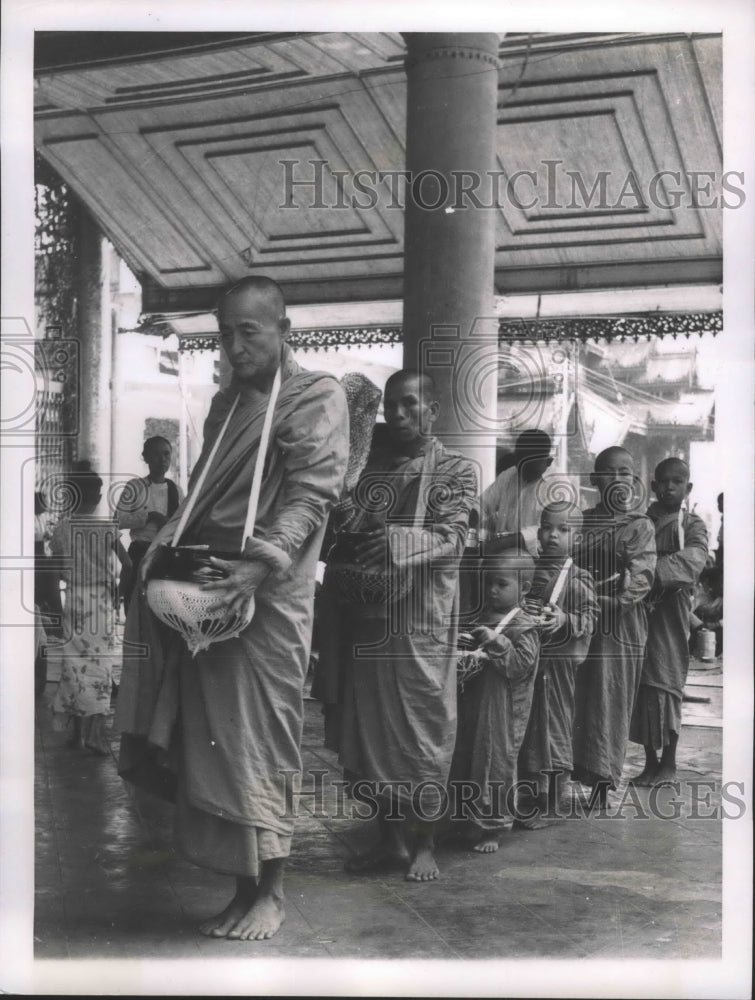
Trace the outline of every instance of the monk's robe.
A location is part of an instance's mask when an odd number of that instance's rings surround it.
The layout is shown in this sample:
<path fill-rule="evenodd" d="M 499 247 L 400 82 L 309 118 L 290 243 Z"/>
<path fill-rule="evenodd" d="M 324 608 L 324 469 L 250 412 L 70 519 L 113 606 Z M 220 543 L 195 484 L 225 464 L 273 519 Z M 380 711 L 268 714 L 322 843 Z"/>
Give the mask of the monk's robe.
<path fill-rule="evenodd" d="M 473 466 L 466 458 L 446 450 L 435 438 L 424 445 L 434 451 L 434 467 L 426 495 L 428 500 L 423 527 L 412 526 L 425 454 L 410 459 L 382 449 L 371 457 L 354 492 L 357 498 L 373 490 L 384 493 L 387 505 L 373 516 L 386 522 L 390 539 L 389 556 L 394 567 L 411 575 L 411 588 L 403 598 L 386 604 L 360 605 L 344 602 L 327 574 L 321 595 L 320 646 L 315 695 L 329 700 L 332 710 L 327 742 L 337 751 L 347 777 L 372 782 L 391 782 L 400 801 L 410 801 L 413 791 L 424 781 L 446 786 L 456 732 L 456 616 L 459 561 L 467 532 L 469 514 L 478 492 Z M 429 816 L 437 807 L 439 798 L 433 786 L 419 803 Z"/>
<path fill-rule="evenodd" d="M 657 503 L 653 503 L 647 512 L 654 524 L 657 550 L 656 579 L 650 594 L 647 646 L 639 690 L 631 722 L 630 739 L 645 746 L 661 749 L 670 743 L 670 733 L 680 733 L 683 691 L 689 664 L 689 638 L 690 618 L 695 585 L 706 563 L 708 552 L 707 533 L 703 520 L 691 512 L 683 512 L 680 532 L 679 512 L 668 513 Z"/>
<path fill-rule="evenodd" d="M 584 512 L 583 539 L 575 560 L 593 576 L 598 596 L 612 598 L 609 605 L 602 604 L 600 616 L 584 663 L 578 668 L 575 689 L 575 711 L 573 733 L 573 777 L 588 785 L 604 780 L 615 789 L 621 777 L 631 716 L 639 685 L 647 635 L 647 613 L 645 599 L 653 583 L 656 563 L 655 533 L 652 522 L 644 515 L 633 512 L 613 514 L 600 504 Z"/>
<path fill-rule="evenodd" d="M 593 581 L 588 572 L 572 564 L 568 571 L 563 588 L 555 603 L 567 615 L 564 625 L 550 636 L 542 636 L 540 655 L 528 725 L 519 757 L 519 773 L 534 775 L 546 770 L 561 770 L 568 775 L 573 769 L 572 738 L 576 672 L 586 657 L 599 612 Z M 538 561 L 530 595 L 546 604 L 551 603 L 553 591 L 564 563 L 542 558 Z"/>
<path fill-rule="evenodd" d="M 469 802 L 467 818 L 483 830 L 501 829 L 508 825 L 515 806 L 514 786 L 517 780 L 517 761 L 529 718 L 540 649 L 540 638 L 533 618 L 522 609 L 504 628 L 496 640 L 485 648 L 485 665 L 480 673 L 467 682 L 458 699 L 459 723 L 452 770 L 452 784 L 470 782 L 475 795 L 457 786 L 456 807 L 458 811 L 463 796 Z M 487 619 L 478 623 L 494 629 L 499 621 Z"/>
<path fill-rule="evenodd" d="M 263 860 L 288 856 L 294 823 L 293 798 L 301 771 L 300 745 L 303 719 L 303 691 L 310 649 L 316 565 L 328 512 L 341 493 L 348 457 L 348 412 L 341 386 L 329 375 L 301 370 L 284 345 L 281 388 L 275 412 L 254 534 L 272 571 L 255 593 L 255 616 L 239 637 L 215 644 L 192 658 L 179 634 L 161 625 L 140 598 L 129 610 L 117 724 L 122 732 L 119 772 L 124 777 L 176 799 L 176 837 L 179 848 L 193 862 L 224 874 L 256 876 Z M 204 544 L 227 552 L 240 551 L 251 484 L 268 396 L 260 394 L 250 401 L 239 400 L 181 543 Z M 193 480 L 206 460 L 236 394 L 234 384 L 215 396 L 205 426 L 204 446 Z M 183 506 L 166 525 L 165 536 L 171 538 Z"/>

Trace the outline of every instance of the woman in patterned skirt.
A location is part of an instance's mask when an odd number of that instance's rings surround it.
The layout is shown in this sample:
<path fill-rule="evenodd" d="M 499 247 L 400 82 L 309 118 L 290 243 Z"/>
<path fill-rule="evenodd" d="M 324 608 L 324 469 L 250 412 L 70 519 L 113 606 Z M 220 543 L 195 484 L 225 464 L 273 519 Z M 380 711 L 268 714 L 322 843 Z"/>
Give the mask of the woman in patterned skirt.
<path fill-rule="evenodd" d="M 62 574 L 67 583 L 64 613 L 64 641 L 61 651 L 61 676 L 52 707 L 54 713 L 67 716 L 72 727 L 71 746 L 87 749 L 104 756 L 110 751 L 103 726 L 110 707 L 114 660 L 120 655 L 116 643 L 112 585 L 115 578 L 115 552 L 122 563 L 127 557 L 119 540 L 115 522 L 92 516 L 101 498 L 102 480 L 92 471 L 88 462 L 81 462 L 63 488 L 69 513 L 59 519 L 50 543 L 54 555 L 63 557 L 68 563 Z"/>

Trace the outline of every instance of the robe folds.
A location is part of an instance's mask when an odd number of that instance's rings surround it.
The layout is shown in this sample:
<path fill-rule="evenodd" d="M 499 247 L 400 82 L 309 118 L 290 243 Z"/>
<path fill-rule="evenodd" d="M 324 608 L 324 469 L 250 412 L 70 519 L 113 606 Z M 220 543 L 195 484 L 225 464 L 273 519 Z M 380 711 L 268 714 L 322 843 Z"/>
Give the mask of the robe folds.
<path fill-rule="evenodd" d="M 657 550 L 656 579 L 649 597 L 648 637 L 640 685 L 630 728 L 630 740 L 658 750 L 670 743 L 670 733 L 679 733 L 681 726 L 682 696 L 689 665 L 689 633 L 694 587 L 706 563 L 708 553 L 707 532 L 703 520 L 690 511 L 683 514 L 680 536 L 678 512 L 668 513 L 657 503 L 653 503 L 647 512 L 654 524 Z"/>
<path fill-rule="evenodd" d="M 276 553 L 275 568 L 255 592 L 255 617 L 238 638 L 216 643 L 192 658 L 180 636 L 157 621 L 142 598 L 131 603 L 126 627 L 124 661 L 116 723 L 121 732 L 120 775 L 176 801 L 176 837 L 179 848 L 190 860 L 221 873 L 257 876 L 261 860 L 287 856 L 294 825 L 293 798 L 301 771 L 300 745 L 303 715 L 303 691 L 310 651 L 316 566 L 328 511 L 340 496 L 348 458 L 348 411 L 342 389 L 331 376 L 301 370 L 284 345 L 281 390 L 277 401 L 254 534 Z M 240 549 L 252 477 L 268 396 L 238 402 L 181 543 L 204 544 L 228 552 Z M 236 394 L 234 385 L 216 395 L 206 422 L 203 450 L 192 481 L 206 460 Z M 183 504 L 158 536 L 158 541 L 172 538 Z"/>
<path fill-rule="evenodd" d="M 326 703 L 326 744 L 337 751 L 347 776 L 372 783 L 374 794 L 396 796 L 399 801 L 410 801 L 416 791 L 423 811 L 433 812 L 447 781 L 456 732 L 456 612 L 459 562 L 467 532 L 469 513 L 478 493 L 473 465 L 460 455 L 448 451 L 435 439 L 429 439 L 423 448 L 434 450 L 433 467 L 426 493 L 428 501 L 422 528 L 412 526 L 425 455 L 409 458 L 384 450 L 371 457 L 354 492 L 358 499 L 368 484 L 377 489 L 383 484 L 390 503 L 378 516 L 386 522 L 389 534 L 389 557 L 394 566 L 411 574 L 412 586 L 404 597 L 391 603 L 361 606 L 345 602 L 326 572 L 318 621 L 320 645 L 313 695 Z"/>
<path fill-rule="evenodd" d="M 573 778 L 588 784 L 606 780 L 611 788 L 617 787 L 621 777 L 631 716 L 639 685 L 647 635 L 647 611 L 645 601 L 653 583 L 656 563 L 655 531 L 650 518 L 636 512 L 612 513 L 600 504 L 584 512 L 583 541 L 576 555 L 576 562 L 592 574 L 598 596 L 609 598 L 611 602 L 601 604 L 601 613 L 585 661 L 577 670 L 573 735 Z"/>
<path fill-rule="evenodd" d="M 520 776 L 524 774 L 536 775 L 545 770 L 562 770 L 568 774 L 573 768 L 572 740 L 576 671 L 586 657 L 599 612 L 593 581 L 588 572 L 572 564 L 557 604 L 568 618 L 562 628 L 548 637 L 542 637 L 538 670 L 536 675 L 529 721 L 519 757 Z M 554 565 L 552 561 L 541 558 L 537 565 L 531 593 L 541 596 L 545 604 L 549 603 L 563 563 Z"/>
<path fill-rule="evenodd" d="M 522 609 L 504 628 L 497 641 L 486 647 L 486 662 L 481 672 L 468 681 L 459 697 L 459 724 L 451 780 L 458 790 L 454 800 L 457 816 L 463 796 L 469 804 L 467 818 L 482 829 L 493 830 L 506 827 L 515 808 L 514 790 L 517 779 L 517 760 L 529 719 L 540 648 L 540 639 L 534 620 Z M 480 623 L 494 628 L 497 622 L 487 620 Z M 470 783 L 466 790 L 461 789 L 459 782 Z"/>

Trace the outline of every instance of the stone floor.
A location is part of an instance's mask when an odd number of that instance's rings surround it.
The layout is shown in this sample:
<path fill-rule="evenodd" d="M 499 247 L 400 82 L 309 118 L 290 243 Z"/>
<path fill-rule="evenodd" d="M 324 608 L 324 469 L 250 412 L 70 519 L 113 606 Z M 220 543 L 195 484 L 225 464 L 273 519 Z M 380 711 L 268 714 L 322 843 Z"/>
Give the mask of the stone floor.
<path fill-rule="evenodd" d="M 305 799 L 287 877 L 287 921 L 273 941 L 240 943 L 204 938 L 195 931 L 199 921 L 226 904 L 232 881 L 194 867 L 172 852 L 170 807 L 125 785 L 116 775 L 114 735 L 110 758 L 65 748 L 65 734 L 52 729 L 48 705 L 55 683 L 49 680 L 36 718 L 36 852 L 35 954 L 37 959 L 237 957 L 410 958 L 719 958 L 721 954 L 721 820 L 693 817 L 710 811 L 696 782 L 716 781 L 710 804 L 717 806 L 721 772 L 721 664 L 693 664 L 688 692 L 710 701 L 685 703 L 685 720 L 679 748 L 681 790 L 676 818 L 649 816 L 647 789 L 629 797 L 625 782 L 613 796 L 608 815 L 569 820 L 537 832 L 507 832 L 499 852 L 485 857 L 448 846 L 438 849 L 442 876 L 436 884 L 405 883 L 398 875 L 354 876 L 343 871 L 344 859 L 371 836 L 363 821 L 333 817 L 335 801 L 328 780 L 339 777 L 332 755 L 322 749 L 320 705 L 308 699 L 303 754 L 306 769 L 326 771 L 325 818 L 312 814 L 313 804 Z M 630 745 L 624 777 L 641 769 L 642 749 Z M 673 817 L 672 790 L 665 790 L 658 805 Z"/>

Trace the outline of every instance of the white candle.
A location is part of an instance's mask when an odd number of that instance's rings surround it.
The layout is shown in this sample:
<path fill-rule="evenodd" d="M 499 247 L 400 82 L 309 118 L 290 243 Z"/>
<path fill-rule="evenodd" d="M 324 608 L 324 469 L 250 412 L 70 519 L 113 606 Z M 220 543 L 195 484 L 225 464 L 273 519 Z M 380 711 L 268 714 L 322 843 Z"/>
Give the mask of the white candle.
<path fill-rule="evenodd" d="M 684 529 L 683 525 L 684 511 L 681 507 L 678 513 L 678 524 L 679 546 L 680 551 L 685 548 Z"/>

